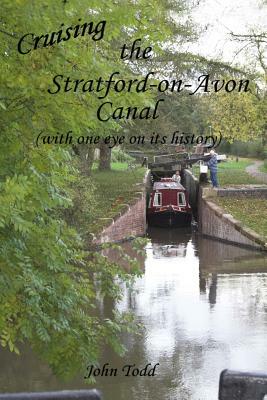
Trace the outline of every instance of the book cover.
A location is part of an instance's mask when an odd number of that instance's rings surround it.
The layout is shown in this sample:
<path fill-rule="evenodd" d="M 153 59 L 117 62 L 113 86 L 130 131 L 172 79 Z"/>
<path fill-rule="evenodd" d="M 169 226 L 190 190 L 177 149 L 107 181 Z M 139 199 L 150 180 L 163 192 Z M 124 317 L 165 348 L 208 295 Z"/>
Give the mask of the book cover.
<path fill-rule="evenodd" d="M 267 392 L 267 354 L 265 345 L 267 336 L 267 162 L 266 29 L 267 5 L 265 0 L 89 0 L 42 1 L 18 0 L 2 0 L 0 21 L 1 83 L 0 110 L 0 398 L 69 399 L 145 400 L 156 399 L 199 400 L 262 399 Z"/>

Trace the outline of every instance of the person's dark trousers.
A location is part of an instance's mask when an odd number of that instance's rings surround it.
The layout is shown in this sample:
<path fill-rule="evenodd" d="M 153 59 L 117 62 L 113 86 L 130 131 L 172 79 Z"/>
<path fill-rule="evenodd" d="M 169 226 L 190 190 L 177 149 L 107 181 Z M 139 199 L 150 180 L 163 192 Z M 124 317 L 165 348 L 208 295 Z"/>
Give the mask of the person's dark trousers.
<path fill-rule="evenodd" d="M 217 171 L 210 170 L 210 176 L 213 188 L 214 187 L 218 187 L 217 175 Z"/>

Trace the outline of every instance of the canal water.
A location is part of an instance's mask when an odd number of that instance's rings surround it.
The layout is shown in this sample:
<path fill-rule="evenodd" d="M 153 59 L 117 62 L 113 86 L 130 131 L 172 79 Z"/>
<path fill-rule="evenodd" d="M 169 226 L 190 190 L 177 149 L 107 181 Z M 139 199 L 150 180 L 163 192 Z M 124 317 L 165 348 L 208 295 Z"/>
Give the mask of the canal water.
<path fill-rule="evenodd" d="M 105 400 L 216 400 L 218 396 L 218 382 L 220 372 L 226 368 L 241 370 L 267 370 L 267 257 L 262 253 L 202 238 L 188 230 L 173 230 L 153 229 L 148 232 L 148 241 L 142 276 L 136 280 L 133 289 L 124 288 L 124 297 L 117 307 L 122 311 L 133 311 L 137 322 L 142 324 L 139 336 L 128 334 L 123 337 L 123 342 L 129 352 L 121 359 L 105 348 L 102 363 L 109 363 L 109 367 L 118 368 L 117 376 L 97 378 L 95 386 L 101 390 Z M 0 350 L 0 392 L 33 391 L 88 388 L 82 375 L 68 382 L 61 382 L 42 361 L 26 347 L 19 357 L 4 350 Z M 148 364 L 150 369 L 155 366 L 155 376 L 123 376 L 122 369 L 125 365 L 132 365 L 140 370 Z"/>

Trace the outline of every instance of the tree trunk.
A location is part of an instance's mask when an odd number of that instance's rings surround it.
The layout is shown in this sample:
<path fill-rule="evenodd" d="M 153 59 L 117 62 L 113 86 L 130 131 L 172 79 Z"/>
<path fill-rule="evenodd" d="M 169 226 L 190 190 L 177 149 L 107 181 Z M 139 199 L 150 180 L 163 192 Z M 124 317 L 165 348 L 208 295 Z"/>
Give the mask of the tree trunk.
<path fill-rule="evenodd" d="M 93 163 L 94 159 L 94 155 L 95 147 L 91 145 L 83 145 L 82 144 L 75 146 L 75 150 L 74 148 L 75 153 L 79 156 L 79 168 L 82 175 L 86 176 L 90 176 Z"/>
<path fill-rule="evenodd" d="M 99 170 L 110 170 L 111 168 L 111 150 L 108 146 L 107 144 L 106 144 L 102 141 L 100 144 L 100 149 L 99 166 Z"/>

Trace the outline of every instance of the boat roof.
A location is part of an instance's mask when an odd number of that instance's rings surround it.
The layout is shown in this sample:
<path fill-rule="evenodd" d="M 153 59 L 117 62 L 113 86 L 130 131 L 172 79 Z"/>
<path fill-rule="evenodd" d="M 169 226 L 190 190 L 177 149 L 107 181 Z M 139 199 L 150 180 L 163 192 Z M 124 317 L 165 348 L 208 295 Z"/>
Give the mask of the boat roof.
<path fill-rule="evenodd" d="M 172 190 L 185 190 L 185 189 L 181 184 L 177 182 L 172 180 L 173 179 L 162 179 L 161 181 L 155 182 L 153 186 L 153 190 L 174 189 Z"/>

